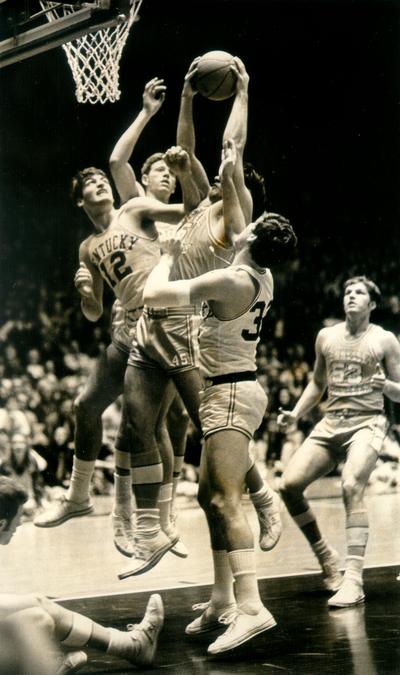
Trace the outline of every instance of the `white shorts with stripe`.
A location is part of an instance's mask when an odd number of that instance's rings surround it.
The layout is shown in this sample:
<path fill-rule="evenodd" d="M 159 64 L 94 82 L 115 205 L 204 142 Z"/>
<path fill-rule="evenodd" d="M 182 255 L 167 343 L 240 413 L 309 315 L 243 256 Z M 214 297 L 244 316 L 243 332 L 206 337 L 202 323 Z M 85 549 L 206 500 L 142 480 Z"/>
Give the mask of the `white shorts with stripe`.
<path fill-rule="evenodd" d="M 227 430 L 235 430 L 245 434 L 250 440 L 261 423 L 266 410 L 268 399 L 260 384 L 256 381 L 246 380 L 247 381 L 232 382 L 207 386 L 200 392 L 200 403 L 199 414 L 204 438 L 215 432 Z"/>

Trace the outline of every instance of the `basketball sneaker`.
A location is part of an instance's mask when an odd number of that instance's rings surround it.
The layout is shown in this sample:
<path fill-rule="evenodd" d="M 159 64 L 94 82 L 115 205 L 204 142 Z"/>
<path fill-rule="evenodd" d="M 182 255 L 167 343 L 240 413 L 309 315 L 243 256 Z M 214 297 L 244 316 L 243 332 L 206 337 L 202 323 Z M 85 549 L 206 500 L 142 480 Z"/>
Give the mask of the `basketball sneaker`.
<path fill-rule="evenodd" d="M 118 574 L 118 578 L 122 580 L 129 577 L 145 573 L 156 565 L 161 559 L 174 545 L 174 541 L 171 541 L 167 535 L 161 529 L 153 538 L 136 538 L 134 546 L 134 554 L 132 560 L 128 569 Z"/>
<path fill-rule="evenodd" d="M 111 515 L 113 531 L 113 540 L 116 548 L 123 556 L 132 557 L 134 554 L 134 536 L 131 518 L 129 517 L 112 513 Z"/>
<path fill-rule="evenodd" d="M 339 569 L 339 561 L 340 559 L 338 553 L 330 546 L 328 555 L 327 553 L 318 558 L 322 571 L 322 579 L 324 588 L 329 591 L 334 592 L 338 591 L 343 581 L 343 577 Z"/>
<path fill-rule="evenodd" d="M 131 624 L 127 626 L 129 632 L 125 633 L 118 632 L 118 649 L 112 653 L 138 666 L 149 666 L 153 663 L 155 656 L 159 634 L 163 626 L 164 618 L 164 610 L 162 600 L 160 594 L 152 594 L 147 605 L 145 614 L 142 620 L 139 624 Z"/>
<path fill-rule="evenodd" d="M 179 557 L 184 558 L 188 557 L 188 552 L 186 547 L 180 539 L 179 531 L 176 526 L 176 518 L 171 513 L 170 521 L 169 525 L 168 525 L 162 529 L 167 535 L 170 539 L 170 540 L 174 542 L 172 548 L 170 549 L 173 554 Z"/>
<path fill-rule="evenodd" d="M 199 603 L 192 606 L 192 611 L 197 611 L 201 610 L 202 614 L 186 626 L 185 633 L 189 635 L 196 635 L 211 631 L 222 627 L 219 618 L 236 610 L 236 605 L 235 603 L 223 608 L 217 608 L 209 602 Z"/>
<path fill-rule="evenodd" d="M 212 655 L 227 651 L 235 648 L 259 634 L 276 626 L 276 621 L 270 612 L 263 606 L 259 612 L 255 615 L 246 614 L 238 609 L 227 613 L 219 618 L 220 623 L 229 625 L 228 629 L 211 644 L 209 646 L 207 652 Z"/>
<path fill-rule="evenodd" d="M 65 675 L 75 673 L 77 672 L 86 665 L 88 658 L 86 653 L 82 651 L 72 651 L 61 657 L 56 671 L 56 675 Z"/>
<path fill-rule="evenodd" d="M 260 528 L 259 544 L 261 549 L 264 551 L 268 551 L 274 548 L 279 541 L 282 531 L 282 524 L 280 514 L 280 498 L 277 493 L 273 493 L 272 498 L 265 500 L 265 503 L 258 504 L 254 504 L 256 509 L 258 519 Z"/>
<path fill-rule="evenodd" d="M 35 526 L 46 528 L 58 526 L 70 519 L 87 515 L 93 512 L 94 507 L 89 499 L 79 503 L 69 500 L 64 496 L 59 502 L 55 504 L 43 513 L 38 515 L 33 521 Z"/>
<path fill-rule="evenodd" d="M 337 593 L 328 600 L 328 606 L 334 608 L 334 607 L 341 608 L 351 607 L 363 603 L 365 599 L 362 583 L 358 580 L 352 578 L 345 575 L 341 585 Z"/>

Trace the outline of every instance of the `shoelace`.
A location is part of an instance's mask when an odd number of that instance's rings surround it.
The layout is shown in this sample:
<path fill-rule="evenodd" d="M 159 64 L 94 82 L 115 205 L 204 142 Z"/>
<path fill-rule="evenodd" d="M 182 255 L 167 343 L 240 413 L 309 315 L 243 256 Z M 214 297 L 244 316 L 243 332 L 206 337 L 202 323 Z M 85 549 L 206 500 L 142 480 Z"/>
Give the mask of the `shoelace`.
<path fill-rule="evenodd" d="M 209 600 L 208 602 L 194 604 L 192 607 L 192 610 L 195 611 L 203 611 L 207 609 L 210 605 L 210 604 Z"/>
<path fill-rule="evenodd" d="M 226 611 L 221 614 L 218 619 L 219 623 L 230 626 L 230 628 L 233 628 L 234 624 L 235 624 L 240 612 L 237 608 L 233 608 Z"/>

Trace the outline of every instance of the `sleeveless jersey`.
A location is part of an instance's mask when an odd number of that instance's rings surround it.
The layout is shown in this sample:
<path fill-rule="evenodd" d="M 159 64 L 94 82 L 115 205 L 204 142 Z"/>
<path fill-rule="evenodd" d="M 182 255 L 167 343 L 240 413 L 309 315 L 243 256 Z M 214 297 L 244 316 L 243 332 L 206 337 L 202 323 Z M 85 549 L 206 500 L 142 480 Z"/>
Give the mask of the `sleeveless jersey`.
<path fill-rule="evenodd" d="M 226 268 L 232 261 L 234 254 L 233 247 L 225 247 L 213 236 L 211 228 L 211 219 L 212 207 L 208 205 L 199 207 L 186 216 L 175 231 L 176 237 L 182 241 L 182 252 L 171 271 L 170 280 L 181 280 L 192 279 L 214 269 Z"/>
<path fill-rule="evenodd" d="M 353 338 L 345 335 L 345 323 L 343 322 L 328 329 L 325 341 L 322 347 L 322 353 L 326 361 L 328 388 L 327 412 L 343 409 L 369 411 L 378 411 L 383 410 L 383 395 L 381 391 L 373 389 L 370 383 L 370 379 L 375 372 L 379 359 L 377 355 L 383 329 L 371 323 L 365 333 L 358 337 Z"/>
<path fill-rule="evenodd" d="M 199 334 L 200 354 L 200 368 L 204 377 L 212 377 L 237 372 L 256 370 L 256 350 L 260 337 L 262 323 L 273 298 L 273 279 L 270 270 L 260 273 L 248 265 L 235 265 L 228 270 L 234 274 L 236 270 L 245 270 L 252 278 L 256 280 L 257 294 L 251 305 L 238 316 L 228 320 L 218 318 L 213 312 L 208 303 L 204 303 L 202 311 L 203 316 Z"/>
<path fill-rule="evenodd" d="M 158 237 L 150 238 L 134 233 L 120 223 L 120 216 L 124 213 L 120 211 L 107 230 L 101 233 L 90 235 L 88 247 L 91 263 L 96 266 L 105 281 L 111 288 L 125 310 L 132 310 L 143 306 L 142 298 L 144 286 L 148 276 L 160 259 L 160 249 Z"/>

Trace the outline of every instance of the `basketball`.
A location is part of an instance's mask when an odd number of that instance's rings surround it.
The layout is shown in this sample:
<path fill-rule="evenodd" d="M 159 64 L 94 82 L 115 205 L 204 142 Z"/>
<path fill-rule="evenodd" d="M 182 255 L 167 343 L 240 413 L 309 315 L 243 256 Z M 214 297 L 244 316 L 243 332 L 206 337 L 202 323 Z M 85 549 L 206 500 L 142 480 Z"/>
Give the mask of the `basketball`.
<path fill-rule="evenodd" d="M 218 101 L 226 99 L 230 97 L 235 93 L 236 85 L 236 74 L 229 68 L 234 62 L 233 56 L 227 52 L 218 50 L 208 52 L 201 57 L 197 65 L 197 72 L 192 81 L 195 89 L 202 95 L 208 99 Z"/>

